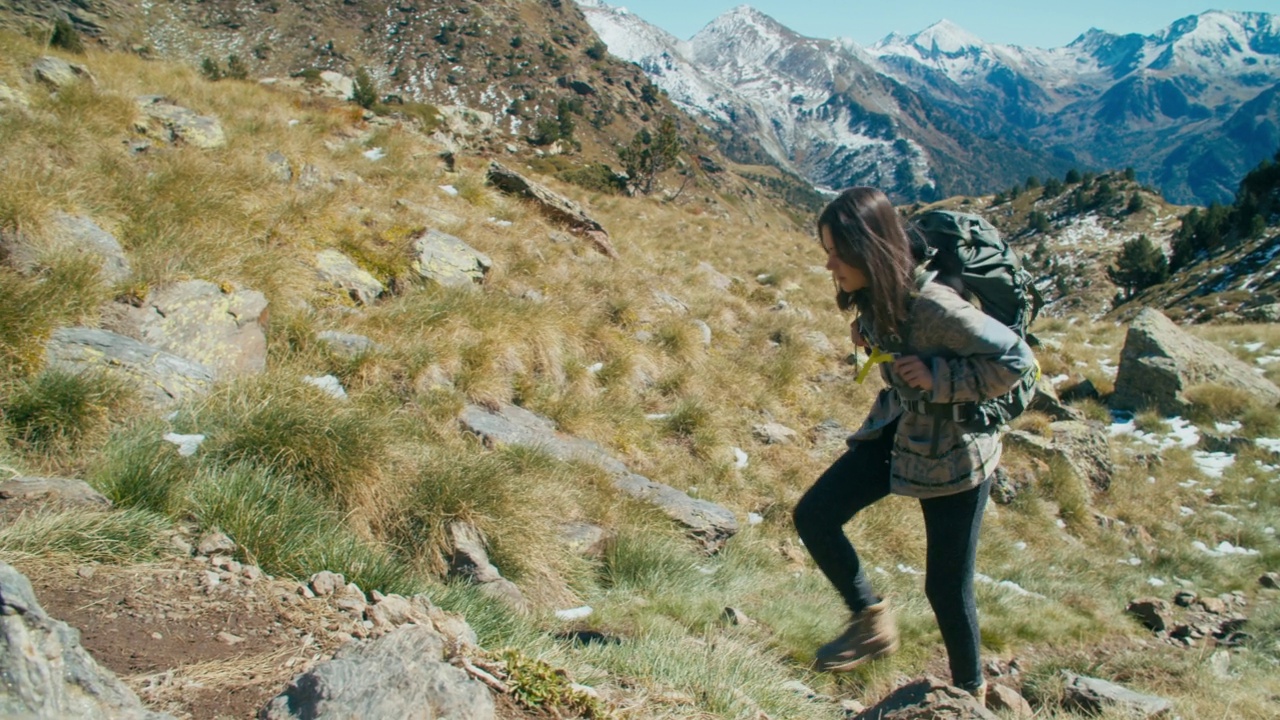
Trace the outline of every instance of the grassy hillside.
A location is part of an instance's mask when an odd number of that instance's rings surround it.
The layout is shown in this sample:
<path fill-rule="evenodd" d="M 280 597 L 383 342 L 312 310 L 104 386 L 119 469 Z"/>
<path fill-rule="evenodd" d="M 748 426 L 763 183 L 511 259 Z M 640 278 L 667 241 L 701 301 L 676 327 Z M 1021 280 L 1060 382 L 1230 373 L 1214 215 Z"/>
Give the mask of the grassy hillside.
<path fill-rule="evenodd" d="M 56 210 L 88 215 L 121 242 L 134 269 L 129 280 L 109 285 L 80 257 L 49 248 L 26 273 L 0 266 L 0 464 L 15 474 L 82 477 L 115 501 L 117 513 L 25 514 L 0 527 L 0 556 L 27 572 L 91 561 L 142 566 L 164 562 L 169 529 L 223 529 L 241 545 L 241 557 L 277 576 L 303 578 L 322 569 L 340 571 L 366 591 L 425 592 L 468 617 L 487 649 L 514 647 L 598 688 L 617 717 L 837 718 L 840 706 L 784 687 L 795 679 L 831 698 L 872 702 L 910 675 L 946 673 L 940 638 L 922 590 L 923 528 L 915 501 L 891 497 L 850 524 L 849 533 L 900 612 L 904 650 L 857 673 L 839 677 L 809 672 L 814 649 L 840 631 L 846 612 L 799 545 L 789 519 L 794 502 L 841 449 L 814 432 L 825 421 L 855 429 L 878 388 L 846 362 L 849 319 L 836 312 L 820 246 L 793 224 L 791 209 L 695 180 L 673 200 L 591 193 L 544 175 L 537 179 L 579 202 L 607 228 L 620 257 L 612 261 L 483 182 L 487 157 L 463 154 L 454 173 L 438 158 L 443 148 L 407 120 L 374 120 L 353 105 L 234 80 L 208 82 L 193 69 L 111 52 L 76 56 L 97 78 L 51 94 L 25 74 L 44 49 L 22 37 L 0 34 L 0 82 L 25 94 L 27 106 L 0 104 L 0 231 L 41 241 Z M 1280 608 L 1255 579 L 1279 564 L 1280 487 L 1269 453 L 1245 449 L 1220 480 L 1205 476 L 1188 448 L 1153 451 L 1139 439 L 1116 436 L 1117 481 L 1109 492 L 1091 491 L 1061 467 L 1040 468 L 1036 485 L 1011 504 L 990 508 L 978 560 L 985 654 L 1021 672 L 1005 679 L 1036 699 L 1046 717 L 1076 717 L 1055 705 L 1065 668 L 1173 698 L 1182 717 L 1273 717 Z M 110 307 L 178 279 L 262 291 L 271 302 L 266 373 L 222 383 L 206 398 L 164 411 L 146 406 L 129 388 L 95 376 L 69 376 L 43 368 L 43 344 L 56 327 L 103 324 Z M 512 402 L 553 419 L 562 431 L 598 442 L 637 472 L 732 509 L 744 526 L 723 552 L 709 558 L 654 511 L 617 493 L 599 470 L 527 450 L 484 448 L 456 424 L 461 407 Z M 1228 684 L 1206 662 L 1213 650 L 1160 644 L 1124 613 L 1127 601 L 1185 585 L 1207 596 L 1241 589 L 1250 599 L 1249 639 L 1230 655 Z M 1120 353 L 1122 328 L 1057 317 L 1037 327 L 1046 375 L 1091 379 L 1105 394 Z M 493 562 L 533 601 L 534 613 L 516 616 L 475 589 L 443 580 L 446 523 L 468 519 L 485 533 Z M 135 153 L 135 96 L 158 94 L 221 121 L 229 144 L 214 150 L 156 144 Z M 495 267 L 481 287 L 450 289 L 413 279 L 408 242 L 428 226 L 454 234 L 491 257 Z M 314 278 L 313 257 L 320 249 L 340 249 L 394 290 L 370 307 L 358 307 Z M 1203 426 L 1239 418 L 1254 437 L 1278 433 L 1273 413 L 1206 393 Z M 1280 348 L 1280 331 L 1261 325 L 1199 331 L 1247 360 Z M 556 539 L 564 520 L 588 520 L 616 533 L 603 559 L 583 560 Z M 367 335 L 379 348 L 352 361 L 336 355 L 316 339 L 329 328 Z M 278 181 L 266 157 L 275 151 L 324 180 L 310 187 Z M 781 422 L 801 436 L 795 444 L 763 445 L 751 428 Z M 197 454 L 184 458 L 160 437 L 169 431 L 207 435 Z M 333 400 L 302 380 L 327 373 L 338 376 L 351 399 Z M 1224 540 L 1261 553 L 1213 558 L 1191 545 Z M 595 610 L 585 621 L 557 621 L 552 611 L 584 604 Z M 582 645 L 562 638 L 587 629 L 617 641 Z M 724 624 L 729 605 L 756 621 L 747 627 Z M 1160 435 L 1168 420 L 1144 415 L 1139 426 Z M 1047 419 L 1031 416 L 1020 426 L 1046 432 Z M 1083 403 L 1091 418 L 1107 420 L 1100 404 Z M 1010 468 L 1034 466 L 1011 452 Z M 178 681 L 197 673 L 178 665 Z"/>

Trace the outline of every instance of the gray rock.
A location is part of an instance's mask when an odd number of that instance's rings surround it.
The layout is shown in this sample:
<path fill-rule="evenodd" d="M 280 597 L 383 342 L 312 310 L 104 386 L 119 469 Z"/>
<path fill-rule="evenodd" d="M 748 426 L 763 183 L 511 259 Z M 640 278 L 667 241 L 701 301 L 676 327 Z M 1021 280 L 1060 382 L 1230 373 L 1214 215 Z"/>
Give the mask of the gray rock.
<path fill-rule="evenodd" d="M 201 537 L 196 546 L 197 551 L 200 555 L 209 556 L 220 554 L 224 554 L 229 555 L 235 552 L 237 545 L 231 538 L 224 533 L 220 532 L 210 532 Z"/>
<path fill-rule="evenodd" d="M 1146 628 L 1155 632 L 1164 631 L 1172 625 L 1172 617 L 1169 611 L 1169 606 L 1167 602 L 1158 598 L 1140 598 L 1130 602 L 1126 608 L 1126 612 L 1138 619 Z"/>
<path fill-rule="evenodd" d="M 163 96 L 142 96 L 136 99 L 136 103 L 148 120 L 138 126 L 147 135 L 168 143 L 181 142 L 203 149 L 211 149 L 226 146 L 226 137 L 218 119 L 208 116 L 202 116 L 187 108 L 170 103 Z"/>
<path fill-rule="evenodd" d="M 1104 680 L 1076 675 L 1064 672 L 1067 684 L 1064 689 L 1063 706 L 1070 710 L 1094 714 L 1105 712 L 1136 719 L 1168 717 L 1172 712 L 1172 705 L 1168 700 L 1157 696 L 1142 694 Z"/>
<path fill-rule="evenodd" d="M 1055 458 L 1063 459 L 1084 480 L 1093 488 L 1104 491 L 1110 487 L 1114 473 L 1114 465 L 1110 456 L 1110 445 L 1103 431 L 1087 423 L 1072 421 L 1058 421 L 1050 424 L 1051 437 L 1047 438 L 1040 435 L 1022 431 L 1012 431 L 1005 437 L 1009 447 L 1018 447 L 1031 456 L 1048 462 Z"/>
<path fill-rule="evenodd" d="M 316 87 L 317 94 L 341 100 L 348 100 L 352 98 L 355 86 L 353 79 L 335 71 L 326 70 L 321 72 L 319 77 L 320 83 Z"/>
<path fill-rule="evenodd" d="M 308 584 L 313 593 L 318 597 L 326 597 L 334 595 L 346 586 L 346 582 L 343 575 L 329 571 L 321 571 L 312 575 L 309 579 Z"/>
<path fill-rule="evenodd" d="M 440 717 L 455 720 L 490 720 L 495 714 L 494 702 L 487 688 L 469 677 L 465 672 L 442 661 L 445 644 L 443 638 L 430 627 L 413 624 L 401 626 L 375 641 L 350 643 L 339 651 L 334 658 L 295 678 L 281 695 L 272 700 L 258 716 L 263 720 L 345 720 L 349 718 L 399 718 L 429 720 Z"/>
<path fill-rule="evenodd" d="M 696 266 L 696 270 L 709 285 L 716 290 L 727 291 L 732 287 L 732 279 L 721 273 L 708 263 L 703 261 Z"/>
<path fill-rule="evenodd" d="M 488 256 L 473 248 L 457 237 L 432 229 L 415 240 L 413 246 L 413 269 L 422 277 L 445 286 L 455 287 L 468 286 L 482 282 L 492 266 L 492 262 Z"/>
<path fill-rule="evenodd" d="M 711 328 L 705 321 L 699 320 L 694 320 L 693 323 L 699 332 L 701 341 L 704 347 L 708 347 L 711 345 L 713 337 Z"/>
<path fill-rule="evenodd" d="M 1035 712 L 1028 701 L 1016 690 L 1007 686 L 989 683 L 988 687 L 987 704 L 988 709 L 1020 720 L 1035 717 Z"/>
<path fill-rule="evenodd" d="M 385 286 L 373 275 L 359 266 L 347 256 L 337 250 L 327 249 L 316 254 L 315 266 L 321 280 L 339 289 L 351 297 L 356 302 L 362 305 L 370 305 L 385 292 Z"/>
<path fill-rule="evenodd" d="M 250 290 L 227 290 L 204 280 L 192 280 L 153 289 L 139 309 L 116 304 L 117 315 L 107 321 L 113 330 L 145 342 L 161 350 L 199 362 L 213 369 L 218 378 L 262 373 L 266 366 L 266 348 L 265 329 L 268 303 L 262 293 Z"/>
<path fill-rule="evenodd" d="M 379 346 L 366 336 L 330 330 L 317 332 L 316 338 L 321 342 L 334 354 L 349 359 L 356 358 L 364 354 L 378 350 Z"/>
<path fill-rule="evenodd" d="M 768 445 L 776 444 L 780 445 L 795 444 L 800 436 L 792 429 L 778 423 L 766 423 L 753 426 L 752 431 L 754 437 L 761 442 Z"/>
<path fill-rule="evenodd" d="M 293 178 L 293 172 L 290 164 L 285 155 L 278 151 L 274 151 L 267 155 L 265 159 L 271 172 L 273 177 L 278 181 L 284 184 L 289 184 Z"/>
<path fill-rule="evenodd" d="M 1148 308 L 1138 313 L 1129 327 L 1116 381 L 1115 390 L 1109 401 L 1112 408 L 1126 410 L 1155 409 L 1166 415 L 1184 415 L 1191 407 L 1184 394 L 1191 386 L 1210 383 L 1244 390 L 1266 406 L 1273 407 L 1280 401 L 1280 388 L 1256 373 L 1253 368 L 1217 346 L 1188 334 L 1159 312 Z"/>
<path fill-rule="evenodd" d="M 63 328 L 55 331 L 46 346 L 46 366 L 77 373 L 102 371 L 121 379 L 137 388 L 144 397 L 157 404 L 166 404 L 205 394 L 212 388 L 215 377 L 214 371 L 206 365 L 161 350 L 129 337 L 105 330 L 86 328 Z"/>
<path fill-rule="evenodd" d="M 981 705 L 967 692 L 932 677 L 925 677 L 898 688 L 878 703 L 856 716 L 857 720 L 939 720 L 944 717 L 950 720 L 997 720 L 996 716 Z"/>
<path fill-rule="evenodd" d="M 132 272 L 120 242 L 87 217 L 60 212 L 54 212 L 39 239 L 24 233 L 7 233 L 0 236 L 0 255 L 15 269 L 25 274 L 33 274 L 48 262 L 48 256 L 56 254 L 69 254 L 87 258 L 100 268 L 100 276 L 105 283 L 113 285 L 126 281 Z"/>
<path fill-rule="evenodd" d="M 581 233 L 590 239 L 598 250 L 613 259 L 618 257 L 603 226 L 585 213 L 580 206 L 566 198 L 496 162 L 490 162 L 487 174 L 488 182 L 503 192 L 525 198 L 535 203 L 542 212 L 553 220 L 566 225 L 571 229 Z"/>
<path fill-rule="evenodd" d="M 1026 409 L 1045 414 L 1054 420 L 1063 421 L 1068 420 L 1081 421 L 1085 420 L 1084 413 L 1063 403 L 1059 398 L 1052 384 L 1047 378 L 1041 377 L 1037 384 L 1035 393 Z"/>
<path fill-rule="evenodd" d="M 658 303 L 675 312 L 682 315 L 688 313 L 689 309 L 688 305 L 678 298 L 664 291 L 654 290 L 652 295 L 658 302 Z"/>
<path fill-rule="evenodd" d="M 483 538 L 478 529 L 466 522 L 456 521 L 449 525 L 451 543 L 450 570 L 453 575 L 465 578 L 478 585 L 483 592 L 498 599 L 519 612 L 528 612 L 529 604 L 517 586 L 509 580 L 503 577 L 499 571 L 488 559 Z"/>
<path fill-rule="evenodd" d="M 702 541 L 709 552 L 717 551 L 738 529 L 737 520 L 728 509 L 707 501 L 692 498 L 684 492 L 630 472 L 625 464 L 610 455 L 599 445 L 590 441 L 558 433 L 552 421 L 516 406 L 504 405 L 495 411 L 475 405 L 467 405 L 458 418 L 464 428 L 481 437 L 488 445 L 518 445 L 536 447 L 561 460 L 589 462 L 612 474 L 615 487 L 627 494 L 653 504 L 689 530 L 692 535 Z"/>
<path fill-rule="evenodd" d="M 172 716 L 146 710 L 133 692 L 110 671 L 100 666 L 81 646 L 78 632 L 66 624 L 48 616 L 37 600 L 30 582 L 12 566 L 0 561 L 0 718 L 81 718 L 87 720 L 172 720 Z"/>
<path fill-rule="evenodd" d="M 76 83 L 84 81 L 92 83 L 96 82 L 91 74 L 85 66 L 71 63 L 63 59 L 51 56 L 42 56 L 31 67 L 32 77 L 56 91 Z"/>
<path fill-rule="evenodd" d="M 47 504 L 59 507 L 81 507 L 93 509 L 106 509 L 112 506 L 111 501 L 95 490 L 82 480 L 51 477 L 28 477 L 20 476 L 0 483 L 0 500 L 24 504 L 32 503 Z"/>
<path fill-rule="evenodd" d="M 561 529 L 561 536 L 565 544 L 576 554 L 587 557 L 599 557 L 603 555 L 607 546 L 612 539 L 612 533 L 601 527 L 587 522 L 570 522 Z"/>

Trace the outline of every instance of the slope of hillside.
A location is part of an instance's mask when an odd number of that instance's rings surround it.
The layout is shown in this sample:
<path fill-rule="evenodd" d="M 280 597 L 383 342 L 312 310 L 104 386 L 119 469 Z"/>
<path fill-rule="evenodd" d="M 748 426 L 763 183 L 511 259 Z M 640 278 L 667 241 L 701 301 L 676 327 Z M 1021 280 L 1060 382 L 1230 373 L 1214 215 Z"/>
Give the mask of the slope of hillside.
<path fill-rule="evenodd" d="M 0 466 L 16 476 L 80 479 L 114 505 L 74 509 L 0 497 L 0 558 L 29 574 L 48 608 L 83 627 L 84 643 L 153 708 L 184 717 L 254 716 L 286 675 L 316 667 L 346 640 L 381 633 L 376 607 L 390 596 L 417 597 L 466 617 L 480 645 L 453 656 L 504 675 L 500 717 L 842 718 L 888 695 L 906 677 L 948 673 L 922 583 L 924 531 L 917 503 L 891 497 L 848 526 L 881 591 L 895 598 L 904 643 L 900 653 L 842 677 L 810 671 L 814 650 L 841 630 L 847 613 L 794 536 L 791 508 L 842 447 L 880 390 L 849 362 L 849 317 L 837 312 L 809 213 L 777 204 L 747 182 L 734 188 L 669 170 L 661 193 L 631 197 L 566 183 L 536 157 L 483 152 L 406 114 L 379 115 L 298 86 L 206 79 L 191 65 L 95 49 L 71 56 L 19 35 L 0 36 Z M 1280 690 L 1277 593 L 1257 580 L 1280 564 L 1275 412 L 1209 387 L 1192 418 L 1207 434 L 1237 422 L 1209 461 L 1186 442 L 1189 421 L 1146 412 L 1112 438 L 1101 398 L 1113 387 L 1123 328 L 1072 314 L 1040 324 L 1042 369 L 1063 388 L 1087 378 L 1099 395 L 1074 401 L 1085 422 L 1057 423 L 1036 412 L 1019 420 L 1027 444 L 1006 452 L 1007 481 L 985 517 L 977 588 L 989 677 L 1058 719 L 1087 717 L 1068 703 L 1063 670 L 1112 678 L 1134 690 L 1166 696 L 1182 717 L 1269 718 Z M 1209 633 L 1155 635 L 1125 610 L 1134 599 L 1180 592 L 1245 616 L 1242 637 L 1237 616 L 1214 615 Z M 605 236 L 579 232 L 486 181 L 497 159 L 578 204 Z M 99 355 L 64 352 L 73 340 L 108 337 L 168 369 L 188 369 L 187 383 L 137 383 L 111 362 L 82 375 L 66 368 Z M 1268 325 L 1201 329 L 1221 348 L 1279 380 L 1280 333 Z M 1087 429 L 1100 466 L 1114 466 L 1109 486 L 1092 484 L 1058 456 L 1043 461 L 1025 447 Z M 195 289 L 213 310 L 192 326 L 227 330 L 211 354 L 208 333 L 177 341 L 190 308 L 174 294 Z M 679 497 L 708 516 L 734 518 L 716 528 L 683 525 L 650 496 Z M 501 409 L 539 440 L 523 444 L 476 422 Z M 220 529 L 235 549 L 192 548 Z M 566 677 L 592 690 L 596 705 L 567 690 Z M 767 174 L 768 169 L 725 166 L 718 171 L 705 174 Z M 1032 191 L 1012 202 L 1015 219 Z"/>

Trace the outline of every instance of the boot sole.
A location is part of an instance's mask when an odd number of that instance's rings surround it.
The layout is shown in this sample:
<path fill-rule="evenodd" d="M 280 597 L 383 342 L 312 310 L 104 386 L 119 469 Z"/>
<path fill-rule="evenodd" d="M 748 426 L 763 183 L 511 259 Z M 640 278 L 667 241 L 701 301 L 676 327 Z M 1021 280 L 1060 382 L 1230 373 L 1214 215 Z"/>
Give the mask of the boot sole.
<path fill-rule="evenodd" d="M 898 649 L 898 642 L 894 641 L 891 645 L 853 659 L 841 662 L 826 662 L 818 661 L 815 665 L 816 670 L 822 672 L 848 672 L 866 663 L 893 653 Z"/>

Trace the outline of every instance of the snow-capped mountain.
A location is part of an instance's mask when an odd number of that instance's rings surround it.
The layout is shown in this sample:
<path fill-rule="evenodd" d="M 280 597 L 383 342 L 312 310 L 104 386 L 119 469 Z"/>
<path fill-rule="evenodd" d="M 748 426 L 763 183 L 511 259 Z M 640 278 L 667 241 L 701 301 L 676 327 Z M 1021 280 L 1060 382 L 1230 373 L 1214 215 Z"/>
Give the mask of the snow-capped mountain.
<path fill-rule="evenodd" d="M 1268 101 L 1280 88 L 1280 15 L 1211 11 L 1179 20 L 1155 35 L 1117 35 L 1091 29 L 1063 48 L 1045 49 L 988 43 L 946 19 L 912 35 L 891 35 L 867 49 L 845 39 L 827 40 L 803 37 L 748 6 L 737 7 L 714 20 L 685 43 L 626 11 L 592 0 L 580 2 L 589 23 L 617 56 L 636 62 L 685 110 L 736 137 L 751 137 L 778 162 L 827 187 L 869 182 L 892 188 L 901 199 L 926 199 L 937 193 L 993 191 L 1035 175 L 1057 175 L 1066 167 L 1105 169 L 1132 166 L 1176 201 L 1201 202 L 1230 198 L 1239 177 L 1280 146 L 1280 127 Z M 1255 115 L 1239 116 L 1247 106 Z"/>
<path fill-rule="evenodd" d="M 998 140 L 986 139 L 961 126 L 911 90 L 876 68 L 874 56 L 848 42 L 803 37 L 750 7 L 741 6 L 718 17 L 687 42 L 679 41 L 628 11 L 593 1 L 580 3 L 588 21 L 615 54 L 640 65 L 675 103 L 726 137 L 725 151 L 743 161 L 753 162 L 749 149 L 760 148 L 777 162 L 822 186 L 837 187 L 858 183 L 885 186 L 904 199 L 931 198 L 944 192 L 981 192 L 983 177 L 1022 177 L 1046 166 L 1057 168 L 1062 163 Z"/>

